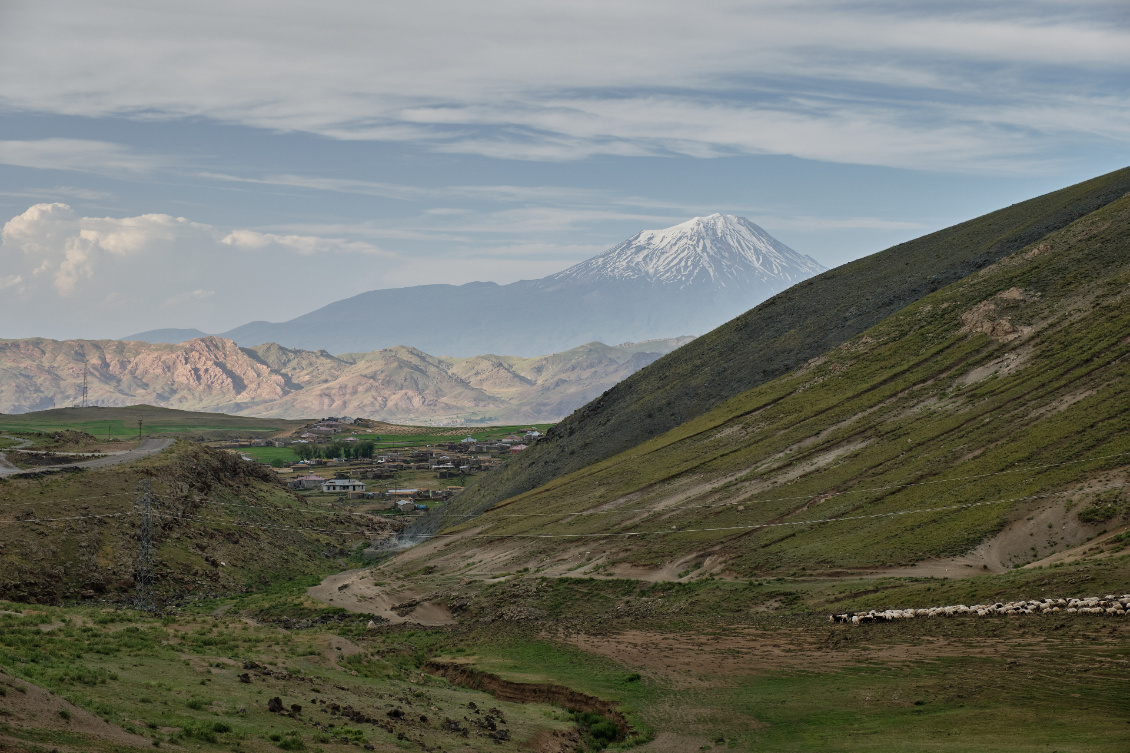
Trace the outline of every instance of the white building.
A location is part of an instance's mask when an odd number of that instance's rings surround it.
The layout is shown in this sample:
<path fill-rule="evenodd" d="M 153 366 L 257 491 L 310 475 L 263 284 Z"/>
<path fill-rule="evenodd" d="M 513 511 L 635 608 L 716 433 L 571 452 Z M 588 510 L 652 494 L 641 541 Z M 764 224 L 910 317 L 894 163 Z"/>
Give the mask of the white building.
<path fill-rule="evenodd" d="M 365 484 L 360 481 L 349 479 L 330 479 L 322 483 L 322 491 L 326 493 L 347 492 L 365 492 Z"/>

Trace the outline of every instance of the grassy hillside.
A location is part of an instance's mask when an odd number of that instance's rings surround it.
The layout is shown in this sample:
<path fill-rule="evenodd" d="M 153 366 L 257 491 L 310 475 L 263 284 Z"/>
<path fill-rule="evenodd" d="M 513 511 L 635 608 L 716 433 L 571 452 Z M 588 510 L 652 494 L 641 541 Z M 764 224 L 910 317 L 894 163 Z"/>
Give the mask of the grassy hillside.
<path fill-rule="evenodd" d="M 799 576 L 920 567 L 932 560 L 994 572 L 1056 555 L 1105 531 L 1123 530 L 1130 515 L 1130 310 L 1130 197 L 1124 197 L 923 299 L 784 376 L 737 396 L 659 437 L 509 500 L 465 524 L 475 536 L 447 541 L 424 558 L 472 574 L 525 568 L 550 573 L 602 573 L 665 578 Z M 1130 546 L 1130 536 L 1119 535 L 1084 556 L 1105 558 Z M 466 502 L 459 498 L 445 509 L 454 516 Z M 969 551 L 991 541 L 975 558 Z"/>
<path fill-rule="evenodd" d="M 318 507 L 302 501 L 280 487 L 269 470 L 240 461 L 230 454 L 185 442 L 169 451 L 127 466 L 6 478 L 0 481 L 0 597 L 27 602 L 52 603 L 73 599 L 125 599 L 132 593 L 138 546 L 139 517 L 134 511 L 138 481 L 149 478 L 159 506 L 154 523 L 156 570 L 161 596 L 176 599 L 203 593 L 236 592 L 306 573 L 327 572 L 364 537 L 356 533 L 363 526 L 331 505 Z"/>
<path fill-rule="evenodd" d="M 1027 201 L 847 264 L 799 284 L 641 370 L 561 422 L 546 440 L 499 472 L 478 480 L 464 496 L 467 507 L 480 509 L 622 452 L 707 412 L 729 398 L 778 377 L 850 339 L 912 303 L 1035 242 L 1130 192 L 1130 169 L 1125 169 Z"/>

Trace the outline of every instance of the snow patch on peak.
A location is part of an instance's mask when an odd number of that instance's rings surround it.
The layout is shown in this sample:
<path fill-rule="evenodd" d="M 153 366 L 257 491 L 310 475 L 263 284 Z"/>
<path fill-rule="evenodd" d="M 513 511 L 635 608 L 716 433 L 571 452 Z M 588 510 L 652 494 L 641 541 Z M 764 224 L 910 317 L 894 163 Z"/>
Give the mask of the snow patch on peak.
<path fill-rule="evenodd" d="M 550 285 L 607 280 L 636 280 L 678 287 L 703 286 L 727 287 L 757 283 L 779 290 L 825 270 L 812 258 L 794 251 L 745 218 L 717 213 L 705 217 L 696 217 L 669 228 L 643 231 L 601 254 L 545 279 Z"/>

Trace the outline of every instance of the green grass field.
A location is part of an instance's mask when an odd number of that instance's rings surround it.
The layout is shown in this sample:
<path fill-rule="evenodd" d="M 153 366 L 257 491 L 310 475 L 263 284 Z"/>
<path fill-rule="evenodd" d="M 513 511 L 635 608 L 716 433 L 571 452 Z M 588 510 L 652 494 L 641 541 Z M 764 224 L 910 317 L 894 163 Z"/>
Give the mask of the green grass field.
<path fill-rule="evenodd" d="M 565 730 L 571 725 L 566 709 L 537 703 L 503 702 L 485 693 L 462 688 L 422 671 L 428 660 L 468 662 L 478 670 L 518 683 L 552 683 L 614 703 L 632 727 L 631 737 L 611 747 L 629 748 L 653 739 L 659 750 L 870 751 L 1122 751 L 1128 738 L 1130 690 L 1120 669 L 1130 658 L 1130 622 L 1086 617 L 959 619 L 854 628 L 770 617 L 723 621 L 692 613 L 673 619 L 573 623 L 567 631 L 546 622 L 431 628 L 407 625 L 365 628 L 368 617 L 322 606 L 303 594 L 318 578 L 309 576 L 240 596 L 195 602 L 161 618 L 95 606 L 51 607 L 0 602 L 0 737 L 36 750 L 64 746 L 109 753 L 134 746 L 98 739 L 68 701 L 141 738 L 135 745 L 205 751 L 354 750 L 363 744 L 388 753 L 404 749 L 522 751 L 540 730 Z M 38 724 L 25 724 L 5 707 L 28 690 L 28 682 L 55 693 L 54 705 L 40 708 Z M 503 718 L 510 740 L 494 740 L 481 723 L 487 713 Z M 300 709 L 292 714 L 271 713 L 266 706 L 273 696 Z M 358 722 L 332 710 L 348 706 L 370 720 Z M 308 620 L 311 627 L 280 629 L 296 620 Z"/>
<path fill-rule="evenodd" d="M 172 435 L 225 433 L 235 436 L 239 435 L 254 436 L 270 435 L 296 428 L 305 422 L 276 419 L 263 419 L 214 413 L 183 411 L 142 405 L 116 408 L 101 407 L 63 408 L 12 415 L 0 414 L 0 431 L 27 431 L 50 432 L 66 429 L 83 431 L 99 438 L 129 439 L 138 437 L 140 420 L 143 435 Z"/>
<path fill-rule="evenodd" d="M 383 434 L 377 430 L 370 434 L 357 434 L 358 438 L 363 441 L 372 436 L 381 436 L 380 440 L 375 442 L 376 447 L 384 449 L 393 449 L 409 447 L 417 447 L 448 442 L 457 442 L 468 436 L 480 441 L 496 440 L 512 434 L 521 436 L 533 425 L 542 435 L 553 425 L 543 423 L 488 427 L 484 428 L 467 428 L 466 433 L 461 430 L 456 433 L 449 429 L 441 433 L 435 433 L 435 427 L 420 427 L 420 434 Z"/>
<path fill-rule="evenodd" d="M 178 750 L 297 751 L 350 751 L 363 745 L 383 751 L 473 745 L 474 749 L 514 751 L 540 728 L 565 727 L 563 712 L 548 706 L 506 703 L 419 673 L 421 652 L 404 647 L 418 637 L 405 629 L 377 635 L 364 629 L 368 617 L 346 615 L 338 624 L 341 611 L 306 602 L 301 590 L 317 581 L 308 577 L 255 597 L 202 603 L 179 615 L 160 618 L 96 607 L 36 607 L 0 602 L 0 738 L 5 749 L 43 751 L 58 747 L 107 752 L 171 746 Z M 26 719 L 5 707 L 28 691 L 30 682 L 56 695 Z M 137 737 L 134 743 L 101 739 L 69 701 Z M 512 739 L 495 742 L 479 719 L 496 706 Z M 275 622 L 289 618 L 329 618 L 336 628 L 282 630 Z M 289 714 L 271 713 L 267 701 L 279 696 Z M 368 721 L 338 713 L 343 706 L 362 712 Z M 209 616 L 218 606 L 232 610 L 225 616 Z M 444 718 L 460 720 L 454 731 L 445 726 Z M 418 636 L 444 647 L 444 638 Z"/>

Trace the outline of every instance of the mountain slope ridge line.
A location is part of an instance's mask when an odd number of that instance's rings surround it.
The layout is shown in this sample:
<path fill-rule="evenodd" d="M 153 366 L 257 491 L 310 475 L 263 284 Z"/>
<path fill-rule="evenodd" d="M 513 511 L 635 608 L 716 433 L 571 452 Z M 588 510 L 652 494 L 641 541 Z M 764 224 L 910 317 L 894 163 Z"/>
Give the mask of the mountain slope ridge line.
<path fill-rule="evenodd" d="M 1130 280 L 1130 197 L 1125 197 L 1071 227 L 936 292 L 811 363 L 648 442 L 497 505 L 479 520 L 466 520 L 444 533 L 487 536 L 462 544 L 428 546 L 392 561 L 474 575 L 526 568 L 560 574 L 577 570 L 664 581 L 693 565 L 705 575 L 786 575 L 800 571 L 908 566 L 916 562 L 965 558 L 1000 572 L 1094 537 L 1102 516 L 1130 514 L 1126 494 L 1113 484 L 1130 478 L 1125 451 L 1130 450 L 1128 401 L 1130 309 L 1124 299 Z M 671 526 L 679 530 L 727 529 L 632 544 L 589 538 L 593 545 L 488 543 L 494 537 L 643 531 Z M 844 519 L 826 532 L 819 526 L 774 527 L 762 534 L 743 526 L 773 522 L 804 522 L 814 519 Z M 579 434 L 570 442 L 603 441 L 600 430 Z M 573 512 L 622 511 L 623 515 L 587 517 Z M 928 511 L 916 516 L 861 517 L 916 510 Z M 755 408 L 788 393 L 765 413 Z M 477 510 L 455 507 L 449 517 Z M 1000 499 L 995 506 L 964 506 Z M 723 423 L 726 414 L 743 416 Z"/>
<path fill-rule="evenodd" d="M 810 278 L 633 375 L 556 426 L 542 442 L 511 461 L 506 468 L 476 479 L 460 497 L 460 511 L 482 510 L 603 462 L 703 415 L 737 395 L 782 376 L 815 357 L 828 352 L 917 301 L 1061 231 L 1076 222 L 1122 199 L 1130 190 L 1130 168 L 1123 169 L 992 212 Z M 1083 226 L 1068 242 L 1086 242 L 1090 236 L 1108 234 L 1106 230 Z"/>

